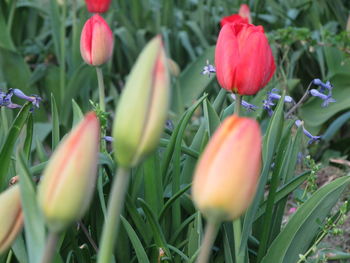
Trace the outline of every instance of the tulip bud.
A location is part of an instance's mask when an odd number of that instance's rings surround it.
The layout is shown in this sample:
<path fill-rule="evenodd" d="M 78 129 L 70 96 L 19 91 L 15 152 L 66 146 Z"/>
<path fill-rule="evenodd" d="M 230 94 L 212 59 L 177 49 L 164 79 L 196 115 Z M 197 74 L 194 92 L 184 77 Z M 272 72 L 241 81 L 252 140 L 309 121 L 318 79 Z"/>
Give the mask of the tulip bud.
<path fill-rule="evenodd" d="M 347 21 L 346 30 L 348 32 L 350 32 L 350 14 Z"/>
<path fill-rule="evenodd" d="M 155 149 L 158 143 L 163 130 L 168 110 L 170 87 L 167 65 L 167 60 L 160 35 L 150 41 L 139 56 L 129 76 L 117 108 L 113 131 L 116 159 L 119 164 L 124 167 L 131 167 L 135 165 L 149 153 Z"/>
<path fill-rule="evenodd" d="M 239 12 L 238 14 L 243 18 L 244 18 L 248 19 L 248 23 L 251 24 L 252 24 L 252 20 L 249 7 L 247 4 L 242 4 L 240 7 Z"/>
<path fill-rule="evenodd" d="M 80 49 L 82 57 L 86 63 L 94 66 L 98 66 L 105 63 L 112 55 L 114 42 L 113 38 L 113 34 L 109 26 L 105 20 L 99 15 L 95 13 L 91 18 L 87 20 L 84 26 L 81 34 L 80 45 Z"/>
<path fill-rule="evenodd" d="M 206 216 L 208 220 L 216 221 L 225 220 L 232 220 L 239 217 L 249 206 L 255 194 L 261 167 L 261 135 L 258 123 L 254 120 L 246 118 L 241 118 L 234 115 L 227 118 L 213 135 L 199 161 L 196 168 L 193 181 L 192 192 L 194 202 L 200 211 Z"/>
<path fill-rule="evenodd" d="M 88 208 L 93 192 L 96 179 L 97 161 L 99 149 L 99 122 L 95 113 L 88 113 L 85 117 L 62 141 L 51 157 L 45 169 L 38 188 L 38 201 L 44 216 L 48 224 L 50 230 L 54 232 L 59 232 L 63 230 L 74 221 L 80 219 Z"/>
<path fill-rule="evenodd" d="M 20 232 L 22 228 L 23 224 L 23 217 L 20 196 L 20 192 L 19 185 L 15 185 L 7 190 L 0 194 L 0 239 L 0 255 L 7 250 Z"/>
<path fill-rule="evenodd" d="M 215 51 L 215 58 L 216 74 L 219 84 L 225 89 L 241 95 L 254 95 L 267 84 L 273 75 L 276 68 L 272 52 L 262 26 L 255 26 L 250 24 L 234 23 L 224 25 L 220 32 Z"/>
<path fill-rule="evenodd" d="M 112 0 L 85 0 L 85 2 L 87 6 L 88 11 L 92 13 L 103 13 L 107 11 L 108 11 L 111 1 Z"/>

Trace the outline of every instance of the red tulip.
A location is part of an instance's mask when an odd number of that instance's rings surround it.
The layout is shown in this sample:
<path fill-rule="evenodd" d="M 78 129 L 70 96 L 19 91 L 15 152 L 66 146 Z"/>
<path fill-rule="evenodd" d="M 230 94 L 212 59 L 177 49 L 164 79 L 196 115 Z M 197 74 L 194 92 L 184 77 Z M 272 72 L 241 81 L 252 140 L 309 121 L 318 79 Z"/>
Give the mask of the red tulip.
<path fill-rule="evenodd" d="M 225 120 L 216 131 L 206 147 L 197 165 L 193 180 L 192 192 L 193 200 L 200 211 L 206 216 L 208 220 L 218 221 L 225 220 L 232 220 L 238 217 L 247 209 L 254 197 L 259 178 L 261 163 L 261 134 L 259 124 L 254 120 L 246 118 L 242 118 L 232 115 Z"/>
<path fill-rule="evenodd" d="M 235 93 L 242 95 L 254 95 L 268 83 L 275 71 L 275 64 L 272 52 L 262 26 L 255 26 L 250 24 L 236 23 L 232 23 L 224 25 L 219 34 L 215 52 L 215 59 L 216 73 L 219 84 L 224 88 Z"/>
<path fill-rule="evenodd" d="M 113 34 L 110 28 L 105 20 L 99 15 L 95 13 L 91 18 L 87 20 L 84 26 L 81 34 L 80 45 L 80 49 L 82 57 L 86 63 L 91 65 L 96 66 L 103 64 L 112 56 L 114 42 L 113 39 Z"/>
<path fill-rule="evenodd" d="M 92 13 L 102 13 L 106 12 L 109 8 L 111 1 L 112 0 L 85 0 L 87 7 L 88 11 Z"/>

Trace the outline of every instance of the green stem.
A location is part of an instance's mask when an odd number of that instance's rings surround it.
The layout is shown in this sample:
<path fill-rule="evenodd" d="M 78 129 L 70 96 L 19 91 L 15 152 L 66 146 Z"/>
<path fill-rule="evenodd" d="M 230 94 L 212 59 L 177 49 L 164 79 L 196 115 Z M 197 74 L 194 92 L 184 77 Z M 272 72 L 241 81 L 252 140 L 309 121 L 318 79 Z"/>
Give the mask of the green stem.
<path fill-rule="evenodd" d="M 240 115 L 240 110 L 241 106 L 242 96 L 239 94 L 235 94 L 235 107 L 234 114 L 238 116 Z"/>
<path fill-rule="evenodd" d="M 235 263 L 243 263 L 244 261 L 244 253 L 242 253 L 240 249 L 241 245 L 242 234 L 241 231 L 241 221 L 239 217 L 238 219 L 234 220 L 233 223 L 234 235 L 235 253 Z"/>
<path fill-rule="evenodd" d="M 206 228 L 204 238 L 201 246 L 199 255 L 196 262 L 199 263 L 205 263 L 209 261 L 210 256 L 212 247 L 216 237 L 219 226 L 216 222 L 208 222 Z"/>
<path fill-rule="evenodd" d="M 100 245 L 100 250 L 98 254 L 98 263 L 110 263 L 112 260 L 113 251 L 116 237 L 118 232 L 121 213 L 124 205 L 124 201 L 126 193 L 129 180 L 129 169 L 125 168 L 119 167 L 117 171 L 116 178 L 114 179 L 109 200 L 108 207 L 107 217 L 104 226 L 101 240 Z"/>
<path fill-rule="evenodd" d="M 96 67 L 97 76 L 98 80 L 99 98 L 99 102 L 101 110 L 104 112 L 106 111 L 105 102 L 105 90 L 103 76 L 102 71 L 100 67 Z"/>
<path fill-rule="evenodd" d="M 60 49 L 61 53 L 60 60 L 60 105 L 62 105 L 64 97 L 65 91 L 65 80 L 66 76 L 65 53 L 66 49 L 65 48 L 65 44 L 66 36 L 65 38 L 66 32 L 66 26 L 65 28 L 66 22 L 66 4 L 65 0 L 63 0 L 62 3 L 61 23 L 60 42 Z"/>
<path fill-rule="evenodd" d="M 6 262 L 7 263 L 11 263 L 12 258 L 13 254 L 12 250 L 10 250 L 7 257 Z"/>
<path fill-rule="evenodd" d="M 49 232 L 48 239 L 46 245 L 45 251 L 43 257 L 41 261 L 41 263 L 51 263 L 55 252 L 58 239 L 58 234 L 53 232 Z"/>

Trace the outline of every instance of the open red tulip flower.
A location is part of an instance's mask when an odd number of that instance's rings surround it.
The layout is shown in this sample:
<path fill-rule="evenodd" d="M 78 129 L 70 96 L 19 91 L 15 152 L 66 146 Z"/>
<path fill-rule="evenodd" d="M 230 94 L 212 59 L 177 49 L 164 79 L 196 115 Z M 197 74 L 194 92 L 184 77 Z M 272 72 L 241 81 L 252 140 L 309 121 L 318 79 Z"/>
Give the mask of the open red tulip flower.
<path fill-rule="evenodd" d="M 107 11 L 108 11 L 111 1 L 112 0 L 85 0 L 87 7 L 88 11 L 92 13 L 103 13 Z"/>
<path fill-rule="evenodd" d="M 267 84 L 273 75 L 276 68 L 272 51 L 264 31 L 263 27 L 245 23 L 228 23 L 223 26 L 219 34 L 215 51 L 215 59 L 216 73 L 219 84 L 225 89 L 241 95 L 254 95 Z"/>
<path fill-rule="evenodd" d="M 87 20 L 84 26 L 81 34 L 80 45 L 80 49 L 82 57 L 86 63 L 94 66 L 98 66 L 105 63 L 112 55 L 114 42 L 113 38 L 113 34 L 109 26 L 105 20 L 99 15 L 95 13 L 91 18 Z"/>

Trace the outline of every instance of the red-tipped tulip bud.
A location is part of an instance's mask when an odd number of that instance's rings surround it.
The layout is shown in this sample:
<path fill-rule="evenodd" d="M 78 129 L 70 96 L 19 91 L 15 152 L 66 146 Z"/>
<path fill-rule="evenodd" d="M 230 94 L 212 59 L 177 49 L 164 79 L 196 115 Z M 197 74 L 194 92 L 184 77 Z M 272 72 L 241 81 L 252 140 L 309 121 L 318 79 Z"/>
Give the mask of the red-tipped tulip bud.
<path fill-rule="evenodd" d="M 232 220 L 239 217 L 249 206 L 255 194 L 261 167 L 261 135 L 258 123 L 254 120 L 235 116 L 231 116 L 225 120 L 215 133 L 205 149 L 197 165 L 193 181 L 192 192 L 193 199 L 196 205 L 199 209 L 208 219 L 213 221 Z"/>
<path fill-rule="evenodd" d="M 80 45 L 80 49 L 82 57 L 86 63 L 94 66 L 98 66 L 105 63 L 112 55 L 114 43 L 113 34 L 109 26 L 105 20 L 99 15 L 95 13 L 91 18 L 87 20 L 84 26 L 81 34 Z"/>
<path fill-rule="evenodd" d="M 267 84 L 273 75 L 276 68 L 272 52 L 262 26 L 256 26 L 249 24 L 233 23 L 231 24 L 226 24 L 220 31 L 215 51 L 215 59 L 216 73 L 219 84 L 225 89 L 241 95 L 254 95 Z"/>
<path fill-rule="evenodd" d="M 167 59 L 163 48 L 163 44 L 160 36 L 159 36 L 150 41 L 139 56 L 129 76 L 120 100 L 118 106 L 113 131 L 116 159 L 119 164 L 124 167 L 130 167 L 134 166 L 149 153 L 155 149 L 158 143 L 163 130 L 168 110 L 170 88 L 169 77 L 167 66 Z"/>
<path fill-rule="evenodd" d="M 99 122 L 95 113 L 88 113 L 85 117 L 63 140 L 57 148 L 50 159 L 45 169 L 38 188 L 38 201 L 44 216 L 51 231 L 56 232 L 60 232 L 73 222 L 80 219 L 84 214 L 88 207 L 93 194 L 96 178 L 100 136 L 99 131 Z"/>
<path fill-rule="evenodd" d="M 247 19 L 249 24 L 252 24 L 252 20 L 250 12 L 250 9 L 248 5 L 246 4 L 242 4 L 240 7 L 239 12 L 238 14 L 243 18 Z"/>
<path fill-rule="evenodd" d="M 108 11 L 111 1 L 112 0 L 85 0 L 87 7 L 88 11 L 92 13 L 103 13 L 107 11 Z"/>
<path fill-rule="evenodd" d="M 23 224 L 23 217 L 20 196 L 20 192 L 19 185 L 15 185 L 7 190 L 0 194 L 0 255 L 7 250 L 20 232 L 22 228 Z"/>

